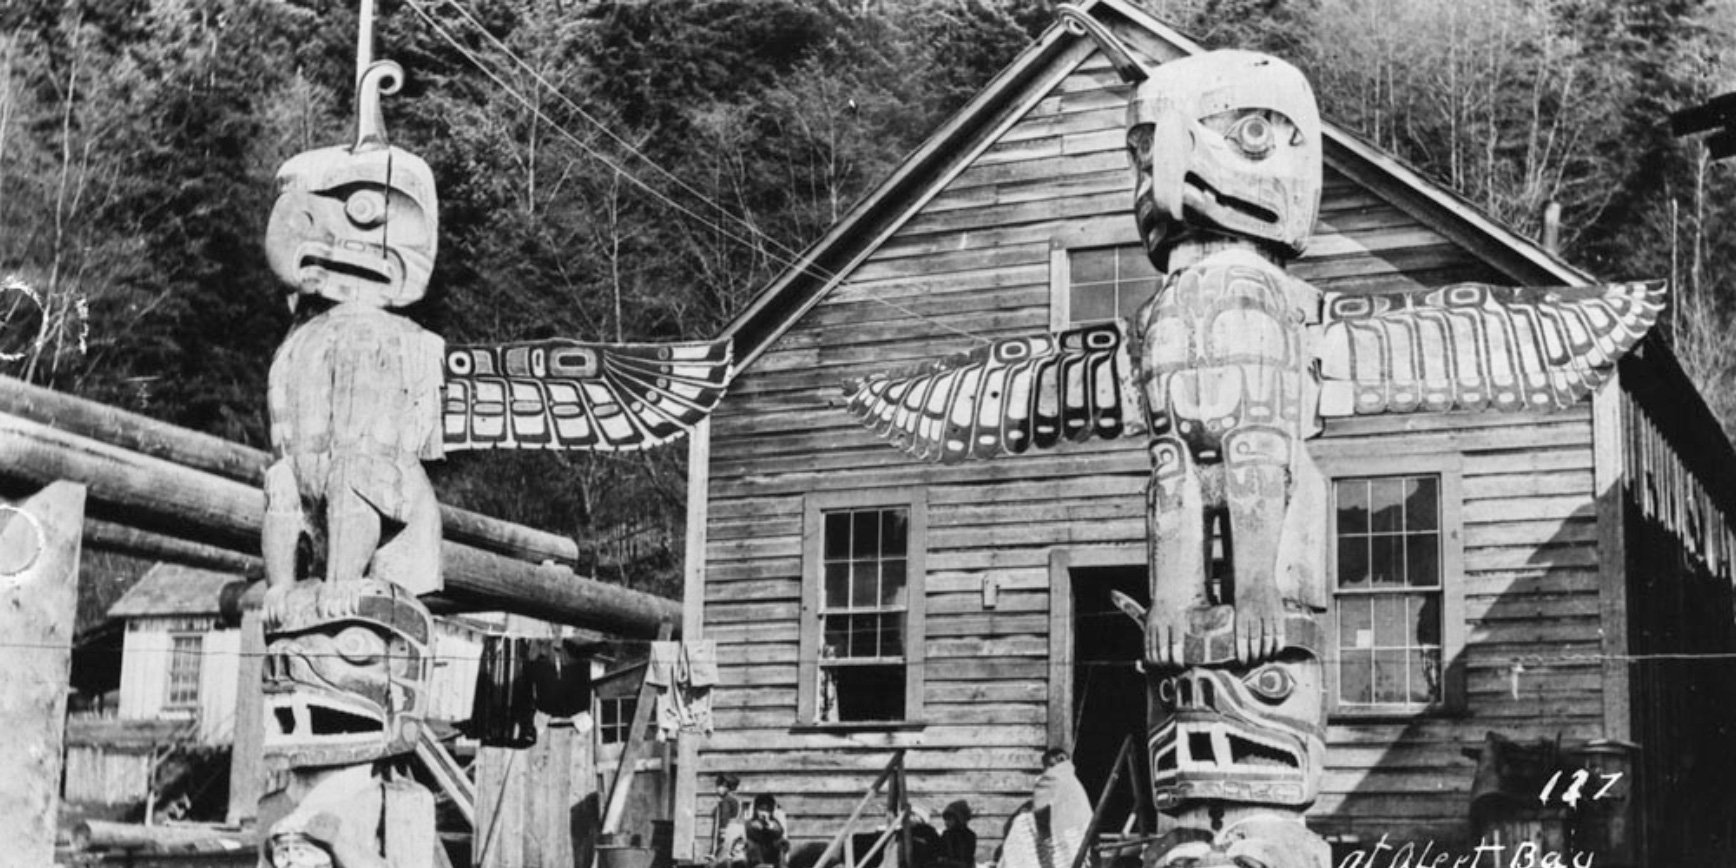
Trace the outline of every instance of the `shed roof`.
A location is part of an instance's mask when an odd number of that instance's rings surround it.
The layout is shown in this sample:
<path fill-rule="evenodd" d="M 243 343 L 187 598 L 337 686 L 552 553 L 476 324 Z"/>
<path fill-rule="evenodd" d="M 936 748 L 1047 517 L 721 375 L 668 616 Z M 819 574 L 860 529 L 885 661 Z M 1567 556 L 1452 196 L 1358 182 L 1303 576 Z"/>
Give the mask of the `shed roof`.
<path fill-rule="evenodd" d="M 245 581 L 244 577 L 238 574 L 200 569 L 177 564 L 158 562 L 107 611 L 111 618 L 177 615 L 215 615 L 221 612 L 220 602 L 223 589 L 232 583 Z"/>

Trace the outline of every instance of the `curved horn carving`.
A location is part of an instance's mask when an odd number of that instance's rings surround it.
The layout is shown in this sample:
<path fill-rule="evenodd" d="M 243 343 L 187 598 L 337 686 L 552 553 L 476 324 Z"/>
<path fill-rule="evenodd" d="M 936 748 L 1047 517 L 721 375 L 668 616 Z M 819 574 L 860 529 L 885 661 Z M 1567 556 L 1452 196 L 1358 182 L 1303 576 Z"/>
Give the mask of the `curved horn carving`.
<path fill-rule="evenodd" d="M 1122 80 L 1133 85 L 1146 80 L 1151 73 L 1144 63 L 1137 59 L 1123 42 L 1087 12 L 1077 6 L 1063 4 L 1057 7 L 1057 14 L 1069 30 L 1076 34 L 1089 36 L 1108 57 Z"/>
<path fill-rule="evenodd" d="M 381 105 L 381 96 L 397 93 L 403 82 L 404 74 L 400 65 L 392 61 L 383 60 L 370 63 L 363 73 L 357 85 L 357 134 L 354 150 L 358 152 L 387 146 L 388 142 Z"/>

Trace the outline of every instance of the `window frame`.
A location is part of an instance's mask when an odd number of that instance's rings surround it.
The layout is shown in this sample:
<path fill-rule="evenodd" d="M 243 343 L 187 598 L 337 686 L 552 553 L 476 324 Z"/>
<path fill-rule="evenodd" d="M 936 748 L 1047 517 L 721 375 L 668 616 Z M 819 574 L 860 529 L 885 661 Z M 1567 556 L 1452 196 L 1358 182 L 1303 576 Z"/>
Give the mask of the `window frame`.
<path fill-rule="evenodd" d="M 1428 453 L 1374 456 L 1354 455 L 1356 450 L 1345 443 L 1344 455 L 1316 457 L 1328 491 L 1323 578 L 1330 603 L 1325 622 L 1324 677 L 1327 713 L 1331 720 L 1409 719 L 1461 715 L 1467 710 L 1463 659 L 1466 640 L 1462 491 L 1463 459 L 1459 453 Z M 1340 480 L 1381 478 L 1398 476 L 1434 476 L 1439 480 L 1440 584 L 1442 690 L 1440 701 L 1421 707 L 1394 704 L 1343 706 L 1339 700 L 1338 666 L 1339 640 L 1337 573 L 1338 538 L 1336 484 Z"/>
<path fill-rule="evenodd" d="M 201 700 L 203 672 L 204 634 L 182 631 L 169 632 L 169 658 L 164 673 L 164 695 L 163 706 L 165 710 L 179 711 L 197 709 Z M 177 701 L 176 694 L 176 662 L 183 657 L 176 647 L 182 640 L 191 640 L 193 645 L 190 657 L 193 661 L 191 677 L 192 684 L 190 697 Z"/>
<path fill-rule="evenodd" d="M 924 724 L 926 571 L 926 488 L 909 486 L 902 487 L 807 493 L 804 497 L 802 579 L 796 729 L 887 729 Z M 816 721 L 821 644 L 821 597 L 824 584 L 824 515 L 828 512 L 852 509 L 881 509 L 898 508 L 907 509 L 906 602 L 904 631 L 905 711 L 902 719 L 824 722 Z"/>
<path fill-rule="evenodd" d="M 1051 241 L 1050 270 L 1050 330 L 1058 332 L 1076 327 L 1071 321 L 1071 273 L 1072 257 L 1075 252 L 1132 247 L 1144 252 L 1143 244 L 1136 238 L 1130 240 L 1122 238 L 1082 237 L 1075 239 L 1055 239 Z M 1160 292 L 1166 275 L 1154 267 L 1154 271 Z"/>

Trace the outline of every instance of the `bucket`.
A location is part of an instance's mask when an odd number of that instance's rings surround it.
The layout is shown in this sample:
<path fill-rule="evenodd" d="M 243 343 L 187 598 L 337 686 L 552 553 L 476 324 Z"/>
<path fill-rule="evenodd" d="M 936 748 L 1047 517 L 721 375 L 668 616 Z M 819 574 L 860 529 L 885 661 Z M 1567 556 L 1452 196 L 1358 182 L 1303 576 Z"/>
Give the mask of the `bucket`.
<path fill-rule="evenodd" d="M 652 868 L 657 862 L 657 851 L 651 847 L 640 846 L 640 836 L 623 833 L 602 835 L 596 850 L 598 868 Z"/>

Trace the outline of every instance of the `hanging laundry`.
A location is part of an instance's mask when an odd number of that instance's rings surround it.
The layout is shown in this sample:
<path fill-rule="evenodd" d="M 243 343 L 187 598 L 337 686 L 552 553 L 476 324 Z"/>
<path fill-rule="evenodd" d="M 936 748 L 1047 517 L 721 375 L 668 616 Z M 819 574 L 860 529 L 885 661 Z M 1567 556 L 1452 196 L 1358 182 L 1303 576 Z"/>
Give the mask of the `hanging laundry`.
<path fill-rule="evenodd" d="M 648 683 L 657 688 L 655 719 L 659 740 L 667 740 L 681 732 L 696 732 L 709 735 L 714 729 L 711 708 L 711 693 L 718 681 L 715 641 L 689 643 L 661 641 L 652 643 L 646 678 Z"/>
<path fill-rule="evenodd" d="M 466 729 L 485 746 L 519 748 L 532 746 L 536 743 L 534 693 L 524 668 L 529 654 L 526 638 L 490 634 L 484 638 L 470 721 Z"/>

